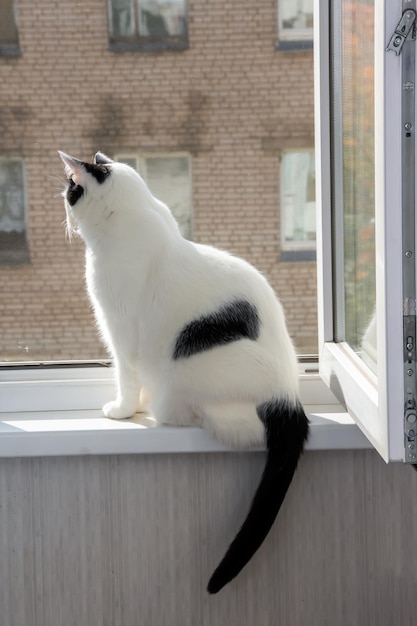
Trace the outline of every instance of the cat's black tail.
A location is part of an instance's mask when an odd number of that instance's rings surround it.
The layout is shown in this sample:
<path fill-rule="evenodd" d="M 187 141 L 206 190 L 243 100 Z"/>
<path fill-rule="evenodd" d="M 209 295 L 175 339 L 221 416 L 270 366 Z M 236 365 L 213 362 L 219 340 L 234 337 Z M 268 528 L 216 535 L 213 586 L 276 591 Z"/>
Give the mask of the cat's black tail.
<path fill-rule="evenodd" d="M 213 594 L 219 591 L 239 573 L 252 557 L 266 537 L 279 511 L 293 476 L 308 436 L 309 422 L 300 403 L 292 404 L 286 401 L 276 399 L 258 406 L 257 411 L 259 417 L 266 427 L 267 459 L 263 474 L 245 521 L 227 551 L 224 557 L 210 579 L 207 589 L 209 593 Z"/>

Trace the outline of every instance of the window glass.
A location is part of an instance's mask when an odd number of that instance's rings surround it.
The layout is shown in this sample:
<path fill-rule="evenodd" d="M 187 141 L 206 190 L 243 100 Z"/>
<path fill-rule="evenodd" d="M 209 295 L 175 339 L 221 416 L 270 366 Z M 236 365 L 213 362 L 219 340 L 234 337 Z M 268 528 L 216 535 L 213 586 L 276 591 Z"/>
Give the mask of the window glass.
<path fill-rule="evenodd" d="M 152 193 L 169 207 L 177 221 L 183 236 L 191 240 L 192 235 L 192 192 L 190 160 L 189 156 L 184 155 L 156 156 L 134 156 L 118 155 L 116 159 L 131 166 L 139 172 L 148 185 Z"/>
<path fill-rule="evenodd" d="M 0 159 L 0 264 L 12 264 L 24 262 L 28 261 L 28 254 L 26 236 L 26 222 L 25 199 L 23 164 L 21 160 L 13 159 Z"/>
<path fill-rule="evenodd" d="M 186 30 L 185 0 L 138 0 L 139 10 L 139 33 L 144 36 L 152 36 L 167 35 L 172 36 L 185 34 Z"/>
<path fill-rule="evenodd" d="M 13 47 L 18 46 L 18 34 L 15 17 L 14 8 L 14 0 L 2 0 L 0 3 L 0 53 L 7 53 L 8 47 Z"/>
<path fill-rule="evenodd" d="M 110 17 L 111 33 L 116 37 L 131 37 L 135 31 L 135 25 L 133 5 L 133 0 L 111 0 L 110 5 Z"/>
<path fill-rule="evenodd" d="M 316 230 L 315 181 L 314 150 L 306 150 L 302 151 L 285 151 L 282 157 L 281 168 L 281 200 L 282 244 L 283 250 L 315 250 Z"/>
<path fill-rule="evenodd" d="M 169 205 L 180 227 L 182 233 L 186 238 L 191 238 L 191 185 L 189 159 L 186 156 L 180 157 L 147 157 L 145 161 L 146 173 L 146 179 L 151 191 L 163 201 Z"/>
<path fill-rule="evenodd" d="M 340 12 L 335 10 L 334 72 L 343 80 L 334 80 L 333 85 L 341 85 L 339 91 L 334 94 L 334 145 L 335 163 L 334 218 L 336 241 L 334 252 L 337 270 L 335 288 L 338 295 L 336 311 L 336 337 L 338 341 L 345 341 L 362 356 L 376 358 L 376 320 L 374 315 L 376 298 L 375 273 L 375 186 L 374 163 L 374 11 L 372 0 L 358 0 L 354 2 L 342 2 Z"/>
<path fill-rule="evenodd" d="M 24 192 L 23 181 L 23 167 L 21 161 L 13 160 L 0 160 L 0 231 L 5 232 L 22 232 L 25 228 Z"/>
<path fill-rule="evenodd" d="M 184 46 L 184 38 L 187 34 L 187 11 L 186 0 L 110 0 L 109 8 L 110 34 L 113 41 L 128 42 L 132 45 L 136 43 L 138 50 L 142 49 L 146 50 L 153 49 L 148 47 L 149 42 L 153 42 L 153 46 L 159 41 L 167 49 Z"/>
<path fill-rule="evenodd" d="M 278 7 L 279 29 L 280 38 L 292 39 L 313 38 L 313 8 L 314 0 L 278 0 Z"/>
<path fill-rule="evenodd" d="M 314 142 L 313 52 L 276 54 L 272 25 L 276 21 L 277 4 L 242 0 L 231 10 L 219 10 L 219 3 L 177 2 L 140 3 L 136 0 L 114 0 L 110 2 L 54 0 L 46 19 L 39 19 L 39 3 L 26 2 L 19 16 L 19 26 L 26 35 L 25 53 L 18 59 L 1 58 L 0 122 L 2 162 L 24 159 L 24 170 L 7 169 L 7 175 L 24 187 L 2 218 L 5 224 L 0 245 L 0 361 L 94 361 L 109 358 L 98 334 L 85 286 L 85 249 L 81 238 L 66 236 L 64 203 L 61 196 L 66 177 L 57 150 L 89 161 L 98 149 L 112 158 L 121 154 L 144 175 L 154 194 L 166 202 L 176 215 L 183 233 L 194 241 L 227 250 L 253 264 L 268 279 L 283 304 L 290 333 L 299 354 L 317 353 L 317 314 L 316 267 L 302 246 L 314 247 L 312 223 L 312 161 L 306 156 Z M 186 53 L 116 54 L 106 46 L 109 38 L 153 40 L 158 36 L 140 35 L 140 7 L 163 17 L 168 33 L 184 32 L 188 18 L 192 24 L 192 42 Z M 288 200 L 297 180 L 302 181 L 300 198 Z M 297 210 L 297 220 L 292 219 L 290 206 Z M 281 181 L 283 166 L 290 179 Z M 286 193 L 286 218 L 281 217 Z M 46 51 L 39 64 L 39 50 Z M 65 55 L 52 53 L 61 47 Z M 177 40 L 185 35 L 167 35 Z M 10 246 L 16 256 L 11 262 Z"/>

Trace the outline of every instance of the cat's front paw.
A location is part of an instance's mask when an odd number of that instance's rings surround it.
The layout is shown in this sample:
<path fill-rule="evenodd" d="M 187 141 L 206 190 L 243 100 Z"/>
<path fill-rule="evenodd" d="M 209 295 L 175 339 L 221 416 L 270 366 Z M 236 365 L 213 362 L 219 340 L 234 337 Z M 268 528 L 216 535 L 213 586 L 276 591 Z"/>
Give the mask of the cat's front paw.
<path fill-rule="evenodd" d="M 103 412 L 106 417 L 116 419 L 124 419 L 132 417 L 135 412 L 135 408 L 129 405 L 120 402 L 116 400 L 106 403 L 103 407 Z"/>

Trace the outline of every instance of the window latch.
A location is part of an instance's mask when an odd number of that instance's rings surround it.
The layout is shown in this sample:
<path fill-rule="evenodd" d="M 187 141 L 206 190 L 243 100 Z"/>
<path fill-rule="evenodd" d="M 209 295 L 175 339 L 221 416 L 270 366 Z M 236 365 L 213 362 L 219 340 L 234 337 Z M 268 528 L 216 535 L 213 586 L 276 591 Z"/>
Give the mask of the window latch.
<path fill-rule="evenodd" d="M 412 39 L 416 39 L 416 12 L 412 9 L 406 9 L 403 13 L 400 21 L 396 27 L 387 47 L 386 52 L 391 50 L 395 52 L 397 56 L 401 53 L 402 47 L 411 30 L 412 32 Z"/>

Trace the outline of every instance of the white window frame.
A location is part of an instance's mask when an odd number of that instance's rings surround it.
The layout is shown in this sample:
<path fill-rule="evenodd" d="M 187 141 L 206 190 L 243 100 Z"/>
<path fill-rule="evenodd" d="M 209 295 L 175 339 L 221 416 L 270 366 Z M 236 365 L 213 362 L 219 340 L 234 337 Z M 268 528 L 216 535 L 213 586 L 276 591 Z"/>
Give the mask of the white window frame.
<path fill-rule="evenodd" d="M 377 372 L 373 373 L 346 343 L 335 343 L 333 332 L 333 304 L 331 228 L 330 94 L 329 3 L 315 0 L 315 41 L 320 42 L 315 51 L 316 127 L 316 192 L 319 211 L 317 234 L 319 322 L 319 356 L 321 376 L 345 404 L 349 413 L 386 461 L 404 459 L 403 415 L 404 411 L 403 388 L 402 291 L 402 232 L 400 204 L 401 200 L 401 58 L 384 51 L 402 14 L 401 0 L 375 2 L 375 131 L 376 275 L 377 338 Z"/>

